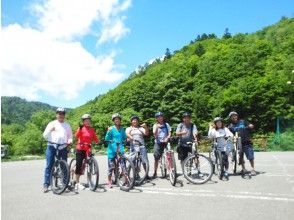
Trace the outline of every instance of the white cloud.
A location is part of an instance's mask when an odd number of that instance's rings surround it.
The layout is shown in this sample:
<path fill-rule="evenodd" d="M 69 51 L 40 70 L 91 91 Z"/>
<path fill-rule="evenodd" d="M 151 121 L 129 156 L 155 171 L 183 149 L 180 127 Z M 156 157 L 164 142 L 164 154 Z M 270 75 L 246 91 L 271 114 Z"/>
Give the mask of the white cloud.
<path fill-rule="evenodd" d="M 87 4 L 81 0 L 72 1 L 64 0 L 51 0 L 42 5 L 34 5 L 33 8 L 38 17 L 39 28 L 35 29 L 31 27 L 24 27 L 18 24 L 12 24 L 2 28 L 1 37 L 1 85 L 2 95 L 14 95 L 23 97 L 32 100 L 39 100 L 41 92 L 43 93 L 69 100 L 76 98 L 81 90 L 86 87 L 88 83 L 113 82 L 122 78 L 123 74 L 117 71 L 114 61 L 115 54 L 99 54 L 95 57 L 84 48 L 78 40 L 79 38 L 88 34 L 92 34 L 96 30 L 91 30 L 94 21 L 101 25 L 100 32 L 96 37 L 98 42 L 103 36 L 103 42 L 110 41 L 117 41 L 128 32 L 123 22 L 123 17 L 121 13 L 130 7 L 131 1 L 127 0 L 123 2 L 116 0 L 87 0 Z M 106 37 L 105 32 L 109 32 Z"/>

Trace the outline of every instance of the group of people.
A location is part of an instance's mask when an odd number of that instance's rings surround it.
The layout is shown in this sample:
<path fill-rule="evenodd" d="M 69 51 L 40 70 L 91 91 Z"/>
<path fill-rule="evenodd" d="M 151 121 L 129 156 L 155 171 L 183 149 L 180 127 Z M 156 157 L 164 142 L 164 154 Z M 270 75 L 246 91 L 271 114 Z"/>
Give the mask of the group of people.
<path fill-rule="evenodd" d="M 108 186 L 112 189 L 112 176 L 115 166 L 115 158 L 118 151 L 123 154 L 125 141 L 129 142 L 130 152 L 134 152 L 134 146 L 140 144 L 140 152 L 142 156 L 143 165 L 149 163 L 147 153 L 147 149 L 145 141 L 145 137 L 149 136 L 149 127 L 144 122 L 141 126 L 139 116 L 132 116 L 130 120 L 131 125 L 127 129 L 123 128 L 121 123 L 122 119 L 120 114 L 116 113 L 112 115 L 113 125 L 108 128 L 105 138 L 108 144 L 107 150 L 108 164 Z M 56 113 L 56 119 L 48 124 L 43 134 L 44 138 L 48 141 L 46 152 L 46 165 L 44 177 L 43 191 L 47 192 L 50 185 L 50 173 L 53 165 L 56 152 L 56 147 L 58 144 L 58 153 L 57 157 L 67 162 L 68 148 L 73 142 L 73 136 L 71 127 L 65 120 L 66 109 L 62 108 L 57 108 Z M 254 165 L 254 155 L 252 143 L 250 137 L 250 133 L 254 126 L 246 121 L 239 119 L 237 112 L 231 112 L 229 116 L 231 123 L 225 128 L 223 119 L 219 117 L 214 119 L 214 123 L 210 126 L 208 134 L 209 138 L 219 141 L 233 136 L 234 133 L 239 132 L 242 142 L 242 149 L 239 160 L 242 167 L 242 171 L 245 172 L 244 153 L 250 162 L 252 170 L 252 174 L 255 174 Z M 85 113 L 81 118 L 82 121 L 75 134 L 78 141 L 76 149 L 75 189 L 78 190 L 85 187 L 78 182 L 82 172 L 82 164 L 87 152 L 91 150 L 91 146 L 92 142 L 99 143 L 99 139 L 91 125 L 91 116 Z M 178 138 L 178 144 L 177 148 L 178 158 L 182 164 L 192 150 L 188 142 L 198 142 L 197 137 L 198 133 L 196 125 L 191 122 L 191 113 L 185 112 L 182 116 L 182 122 L 177 126 L 176 135 Z M 157 170 L 160 159 L 168 142 L 171 137 L 171 126 L 165 121 L 163 112 L 157 112 L 155 115 L 156 122 L 153 126 L 154 144 L 154 172 L 152 178 L 157 178 Z M 228 163 L 226 166 L 226 173 L 228 168 Z M 147 179 L 151 178 L 147 175 Z"/>

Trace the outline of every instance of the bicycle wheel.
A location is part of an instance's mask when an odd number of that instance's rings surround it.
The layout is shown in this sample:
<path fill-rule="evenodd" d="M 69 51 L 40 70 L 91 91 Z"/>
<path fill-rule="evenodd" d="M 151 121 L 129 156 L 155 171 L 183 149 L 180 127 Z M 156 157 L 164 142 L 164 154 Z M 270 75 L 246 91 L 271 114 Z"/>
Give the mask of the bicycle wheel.
<path fill-rule="evenodd" d="M 209 157 L 211 161 L 212 165 L 212 173 L 215 174 L 216 170 L 216 160 L 215 151 L 212 149 L 209 153 Z"/>
<path fill-rule="evenodd" d="M 122 157 L 121 159 L 120 157 L 119 169 L 117 182 L 120 189 L 124 191 L 128 191 L 133 188 L 133 187 L 135 183 L 135 168 L 133 163 L 130 159 L 126 157 Z"/>
<path fill-rule="evenodd" d="M 72 191 L 74 189 L 74 185 L 75 179 L 74 180 L 75 175 L 76 165 L 76 159 L 74 158 L 70 161 L 69 168 L 69 173 L 70 177 L 69 178 L 69 182 L 68 189 Z"/>
<path fill-rule="evenodd" d="M 211 160 L 207 157 L 201 154 L 193 154 L 195 155 L 191 155 L 185 159 L 184 164 L 184 177 L 190 182 L 194 184 L 203 184 L 207 182 L 207 181 L 211 179 L 213 172 L 212 173 L 213 170 Z"/>
<path fill-rule="evenodd" d="M 166 178 L 167 171 L 166 168 L 165 156 L 163 155 L 160 160 L 160 164 L 161 176 L 162 178 Z"/>
<path fill-rule="evenodd" d="M 56 160 L 53 165 L 51 172 L 51 186 L 53 193 L 60 195 L 61 194 L 65 191 L 68 186 L 69 180 L 69 168 L 67 163 L 63 160 Z"/>
<path fill-rule="evenodd" d="M 95 158 L 90 158 L 88 162 L 87 171 L 87 178 L 90 190 L 93 191 L 95 191 L 97 189 L 99 180 L 99 169 L 98 164 Z"/>
<path fill-rule="evenodd" d="M 169 159 L 172 159 L 168 162 L 170 163 L 169 166 L 170 166 L 169 173 L 169 177 L 170 183 L 173 185 L 171 186 L 175 186 L 177 178 L 176 166 L 175 157 L 174 159 L 174 155 L 175 154 L 171 153 L 171 158 Z"/>
<path fill-rule="evenodd" d="M 149 163 L 147 162 L 148 163 L 143 163 L 143 161 L 141 155 L 140 156 L 140 157 L 135 160 L 135 165 L 134 163 L 136 175 L 135 178 L 135 184 L 137 185 L 141 185 L 143 183 L 147 176 L 149 171 Z"/>
<path fill-rule="evenodd" d="M 217 165 L 216 163 L 217 169 L 217 174 L 219 179 L 222 180 L 224 172 L 224 171 L 223 167 L 224 169 L 223 163 L 221 151 L 217 150 L 217 155 L 216 159 L 217 157 L 216 161 Z"/>

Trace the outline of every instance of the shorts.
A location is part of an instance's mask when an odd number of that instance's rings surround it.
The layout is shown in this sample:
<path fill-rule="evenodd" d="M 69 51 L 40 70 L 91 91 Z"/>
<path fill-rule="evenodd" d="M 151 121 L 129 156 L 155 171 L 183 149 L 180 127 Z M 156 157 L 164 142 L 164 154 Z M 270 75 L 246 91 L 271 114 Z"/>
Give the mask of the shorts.
<path fill-rule="evenodd" d="M 108 176 L 111 176 L 113 171 L 114 171 L 117 165 L 116 162 L 117 161 L 116 158 L 108 158 Z M 122 169 L 123 173 L 126 173 L 126 168 L 125 161 L 122 157 L 119 161 L 119 164 Z"/>
<path fill-rule="evenodd" d="M 245 154 L 247 159 L 249 160 L 253 160 L 254 158 L 254 152 L 253 147 L 251 144 L 249 145 L 242 146 L 242 152 L 240 152 L 239 157 L 240 159 L 239 160 L 241 164 L 244 163 L 244 154 Z"/>
<path fill-rule="evenodd" d="M 192 153 L 192 149 L 191 147 L 187 147 L 179 145 L 177 147 L 178 159 L 182 161 L 186 159 L 188 156 L 189 151 L 191 153 Z"/>
<path fill-rule="evenodd" d="M 145 164 L 149 163 L 148 159 L 147 150 L 145 146 L 144 147 L 140 147 L 140 153 L 142 160 L 143 163 Z M 133 146 L 130 147 L 130 151 L 131 153 L 135 152 L 135 150 Z"/>
<path fill-rule="evenodd" d="M 82 173 L 83 160 L 86 159 L 86 151 L 82 150 L 76 150 L 76 167 L 75 174 L 81 175 L 83 172 Z"/>
<path fill-rule="evenodd" d="M 155 160 L 159 160 L 163 154 L 164 150 L 167 145 L 166 143 L 162 144 L 159 144 L 155 143 L 154 146 L 154 156 Z"/>

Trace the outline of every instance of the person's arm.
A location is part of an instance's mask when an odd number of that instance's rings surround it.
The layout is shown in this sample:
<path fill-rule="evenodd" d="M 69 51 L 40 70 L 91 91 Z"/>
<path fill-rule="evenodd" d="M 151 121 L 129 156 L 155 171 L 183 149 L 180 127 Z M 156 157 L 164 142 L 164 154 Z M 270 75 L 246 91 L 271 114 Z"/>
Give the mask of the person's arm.
<path fill-rule="evenodd" d="M 128 139 L 133 140 L 133 138 L 131 134 L 131 129 L 129 126 L 126 130 L 126 133 L 125 131 L 127 138 L 130 138 Z"/>
<path fill-rule="evenodd" d="M 144 136 L 149 136 L 149 130 L 148 126 L 144 123 L 142 126 L 143 130 L 142 128 Z"/>
<path fill-rule="evenodd" d="M 99 138 L 96 134 L 94 129 L 92 129 L 92 137 L 93 141 L 97 144 L 100 142 Z"/>
<path fill-rule="evenodd" d="M 211 139 L 214 139 L 215 137 L 215 129 L 210 126 L 209 129 L 208 133 L 208 137 Z"/>
<path fill-rule="evenodd" d="M 107 141 L 111 141 L 112 139 L 112 127 L 109 127 L 107 132 L 105 136 L 105 140 Z"/>
<path fill-rule="evenodd" d="M 198 137 L 197 139 L 198 131 L 196 126 L 194 123 L 192 131 L 193 133 L 194 140 L 197 141 Z"/>
<path fill-rule="evenodd" d="M 167 140 L 171 137 L 171 128 L 169 124 L 167 124 L 168 133 Z"/>
<path fill-rule="evenodd" d="M 153 125 L 153 133 L 155 138 L 157 138 L 158 130 L 158 124 L 157 123 Z"/>
<path fill-rule="evenodd" d="M 68 123 L 67 132 L 67 144 L 70 144 L 68 145 L 72 144 L 73 140 L 73 137 L 72 130 L 69 124 Z"/>
<path fill-rule="evenodd" d="M 176 135 L 177 137 L 181 137 L 182 134 L 183 136 L 183 132 L 181 132 L 181 125 L 180 123 L 177 127 L 176 131 Z"/>
<path fill-rule="evenodd" d="M 245 127 L 252 130 L 253 128 L 254 130 L 254 125 L 246 121 L 244 121 Z"/>
<path fill-rule="evenodd" d="M 45 131 L 43 132 L 43 136 L 47 141 L 49 137 L 49 136 L 51 133 L 51 132 L 55 130 L 55 128 L 52 122 L 50 122 L 46 127 Z"/>
<path fill-rule="evenodd" d="M 224 128 L 225 130 L 225 136 L 228 137 L 233 137 L 233 133 L 226 127 Z"/>

